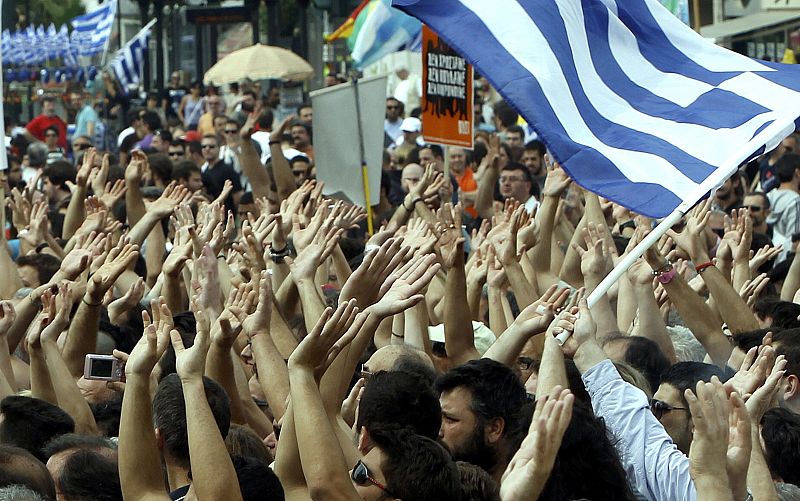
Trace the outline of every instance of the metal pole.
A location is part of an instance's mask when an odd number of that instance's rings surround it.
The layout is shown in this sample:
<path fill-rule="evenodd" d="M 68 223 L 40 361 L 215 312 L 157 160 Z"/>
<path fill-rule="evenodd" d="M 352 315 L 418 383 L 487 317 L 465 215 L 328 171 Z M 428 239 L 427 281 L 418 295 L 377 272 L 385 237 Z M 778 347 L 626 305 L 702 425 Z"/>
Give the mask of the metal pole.
<path fill-rule="evenodd" d="M 156 32 L 156 77 L 155 81 L 156 89 L 159 91 L 163 90 L 164 86 L 164 72 L 165 68 L 164 47 L 164 17 L 163 13 L 164 5 L 164 0 L 155 0 L 154 5 L 156 23 L 153 28 Z"/>
<path fill-rule="evenodd" d="M 373 215 L 370 197 L 368 173 L 367 164 L 365 158 L 365 152 L 363 136 L 363 130 L 360 106 L 360 100 L 357 75 L 354 73 L 351 78 L 354 90 L 356 116 L 358 135 L 359 150 L 362 178 L 364 186 L 365 206 L 367 213 L 367 223 L 369 235 L 373 235 L 374 231 Z"/>

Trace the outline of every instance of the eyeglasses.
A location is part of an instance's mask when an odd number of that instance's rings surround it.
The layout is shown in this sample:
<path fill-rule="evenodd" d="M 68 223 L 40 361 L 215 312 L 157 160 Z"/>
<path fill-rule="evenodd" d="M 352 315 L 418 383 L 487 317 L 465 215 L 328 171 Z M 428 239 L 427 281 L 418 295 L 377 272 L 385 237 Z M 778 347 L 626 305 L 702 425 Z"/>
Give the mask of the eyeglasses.
<path fill-rule="evenodd" d="M 239 131 L 236 129 L 226 129 L 224 132 L 227 134 L 235 134 Z"/>
<path fill-rule="evenodd" d="M 359 376 L 364 379 L 368 381 L 370 379 L 371 379 L 374 374 L 374 373 L 369 371 L 367 366 L 365 365 L 367 364 L 362 364 L 362 365 L 359 371 Z"/>
<path fill-rule="evenodd" d="M 351 473 L 351 480 L 360 486 L 366 486 L 367 484 L 371 484 L 377 487 L 388 495 L 394 497 L 395 497 L 384 485 L 376 481 L 370 474 L 368 467 L 364 464 L 362 460 L 359 460 L 354 467 Z"/>
<path fill-rule="evenodd" d="M 522 356 L 517 359 L 517 366 L 520 370 L 524 370 L 525 371 L 530 369 L 534 361 L 532 358 Z"/>
<path fill-rule="evenodd" d="M 678 407 L 674 407 L 663 401 L 655 399 L 650 399 L 650 407 L 651 411 L 658 420 L 662 418 L 664 414 L 668 413 L 674 410 L 688 410 L 688 408 Z"/>
<path fill-rule="evenodd" d="M 73 149 L 76 150 L 84 150 L 90 148 L 92 145 L 89 143 L 74 143 L 73 145 Z"/>
<path fill-rule="evenodd" d="M 207 144 L 201 146 L 201 149 L 216 149 L 217 147 L 217 145 L 213 145 Z"/>
<path fill-rule="evenodd" d="M 762 208 L 762 206 L 756 205 L 751 205 L 747 206 L 743 206 L 743 208 L 746 208 L 752 211 L 757 212 L 761 210 Z"/>

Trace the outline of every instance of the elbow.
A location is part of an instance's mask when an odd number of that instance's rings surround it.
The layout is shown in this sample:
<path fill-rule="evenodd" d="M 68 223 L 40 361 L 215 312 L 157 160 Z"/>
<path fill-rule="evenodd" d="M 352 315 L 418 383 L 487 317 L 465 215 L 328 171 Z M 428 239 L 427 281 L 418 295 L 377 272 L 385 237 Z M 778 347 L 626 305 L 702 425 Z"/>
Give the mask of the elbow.
<path fill-rule="evenodd" d="M 314 501 L 339 501 L 349 498 L 346 494 L 348 485 L 347 487 L 337 480 L 332 480 L 331 476 L 320 476 L 308 483 L 308 489 L 309 497 Z"/>

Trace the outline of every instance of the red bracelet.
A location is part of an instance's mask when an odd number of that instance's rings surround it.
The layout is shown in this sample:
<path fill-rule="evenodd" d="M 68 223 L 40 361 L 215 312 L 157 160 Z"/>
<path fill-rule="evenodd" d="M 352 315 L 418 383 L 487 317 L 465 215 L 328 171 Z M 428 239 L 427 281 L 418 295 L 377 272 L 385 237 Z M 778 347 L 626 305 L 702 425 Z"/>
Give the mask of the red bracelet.
<path fill-rule="evenodd" d="M 703 263 L 702 263 L 695 266 L 695 269 L 698 274 L 703 272 L 706 269 L 714 266 L 714 263 L 711 261 Z"/>

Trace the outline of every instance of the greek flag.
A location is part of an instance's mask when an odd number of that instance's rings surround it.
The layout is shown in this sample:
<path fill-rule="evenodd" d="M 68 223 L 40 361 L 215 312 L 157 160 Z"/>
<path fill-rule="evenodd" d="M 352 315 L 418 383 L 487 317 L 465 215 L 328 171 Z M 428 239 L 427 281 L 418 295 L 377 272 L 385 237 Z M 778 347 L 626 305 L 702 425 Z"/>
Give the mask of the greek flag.
<path fill-rule="evenodd" d="M 108 0 L 93 11 L 83 15 L 73 18 L 71 22 L 73 29 L 71 36 L 71 43 L 75 48 L 79 56 L 88 56 L 105 51 L 112 29 L 117 7 L 117 0 Z"/>
<path fill-rule="evenodd" d="M 690 29 L 655 0 L 401 0 L 394 0 L 394 5 L 427 24 L 476 67 L 534 128 L 555 158 L 580 185 L 637 212 L 652 217 L 663 217 L 679 208 L 686 209 L 723 182 L 746 159 L 771 148 L 792 131 L 800 114 L 800 66 L 756 61 L 714 45 Z"/>
<path fill-rule="evenodd" d="M 139 84 L 144 63 L 144 55 L 147 50 L 150 32 L 156 20 L 151 20 L 148 24 L 143 27 L 127 44 L 118 51 L 111 63 L 113 69 L 119 82 L 123 88 L 127 90 L 128 86 Z"/>
<path fill-rule="evenodd" d="M 2 31 L 0 49 L 2 52 L 2 63 L 13 63 L 11 37 L 10 33 L 7 29 Z"/>

